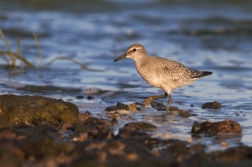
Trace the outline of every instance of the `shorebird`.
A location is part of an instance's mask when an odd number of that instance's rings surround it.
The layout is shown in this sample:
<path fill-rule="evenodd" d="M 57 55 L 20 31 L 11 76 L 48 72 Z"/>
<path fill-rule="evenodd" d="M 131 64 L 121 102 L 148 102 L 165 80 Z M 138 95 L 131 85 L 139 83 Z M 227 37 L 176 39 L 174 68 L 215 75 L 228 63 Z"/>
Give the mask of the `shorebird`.
<path fill-rule="evenodd" d="M 151 96 L 142 102 L 142 104 L 147 105 L 156 99 L 169 97 L 168 98 L 166 110 L 166 114 L 170 113 L 169 112 L 172 99 L 171 94 L 174 89 L 187 85 L 201 78 L 212 74 L 212 72 L 195 70 L 187 67 L 184 65 L 176 61 L 164 58 L 157 56 L 149 56 L 146 51 L 143 45 L 137 43 L 132 45 L 128 47 L 127 51 L 119 57 L 114 60 L 114 62 L 126 58 L 130 58 L 134 60 L 136 68 L 140 76 L 149 84 L 154 87 L 160 88 L 164 91 L 164 95 Z"/>

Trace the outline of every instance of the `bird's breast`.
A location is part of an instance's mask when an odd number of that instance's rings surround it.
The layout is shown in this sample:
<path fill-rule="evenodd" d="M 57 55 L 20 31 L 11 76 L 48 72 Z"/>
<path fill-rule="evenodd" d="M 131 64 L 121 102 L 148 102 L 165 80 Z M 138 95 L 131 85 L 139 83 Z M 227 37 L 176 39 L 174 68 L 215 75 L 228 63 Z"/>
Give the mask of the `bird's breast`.
<path fill-rule="evenodd" d="M 136 66 L 136 68 L 139 74 L 146 82 L 155 87 L 159 87 L 160 88 L 162 83 L 163 83 L 162 79 L 156 70 L 150 67 L 144 66 Z"/>

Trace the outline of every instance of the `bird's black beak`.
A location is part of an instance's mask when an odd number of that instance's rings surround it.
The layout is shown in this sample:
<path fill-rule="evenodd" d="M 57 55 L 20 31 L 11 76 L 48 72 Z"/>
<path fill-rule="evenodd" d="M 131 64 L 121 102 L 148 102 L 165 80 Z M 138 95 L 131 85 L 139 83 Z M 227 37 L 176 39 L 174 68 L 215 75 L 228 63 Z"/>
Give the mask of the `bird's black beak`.
<path fill-rule="evenodd" d="M 114 60 L 114 62 L 118 61 L 122 59 L 127 58 L 127 56 L 126 58 L 127 53 L 124 53 L 124 54 Z"/>

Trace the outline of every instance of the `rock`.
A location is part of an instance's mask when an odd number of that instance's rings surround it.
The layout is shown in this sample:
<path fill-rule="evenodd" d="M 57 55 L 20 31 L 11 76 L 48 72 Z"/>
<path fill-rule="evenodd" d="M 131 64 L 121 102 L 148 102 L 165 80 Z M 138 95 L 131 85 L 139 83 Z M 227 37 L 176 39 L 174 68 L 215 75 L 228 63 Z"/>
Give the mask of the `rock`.
<path fill-rule="evenodd" d="M 79 112 L 77 106 L 73 104 L 68 102 L 64 102 L 63 100 L 59 99 L 55 99 L 39 96 L 27 96 L 5 95 L 0 95 L 0 111 L 1 109 L 0 118 L 0 127 L 8 126 L 23 123 L 31 123 L 39 119 L 41 119 L 54 125 L 58 126 L 62 123 L 69 123 L 76 124 L 80 123 L 78 116 Z"/>
<path fill-rule="evenodd" d="M 106 150 L 112 155 L 114 156 L 117 155 L 123 154 L 123 150 L 126 146 L 123 142 L 116 140 L 107 144 L 106 145 L 104 148 Z"/>
<path fill-rule="evenodd" d="M 31 134 L 33 135 L 29 135 L 26 139 L 22 141 L 21 145 L 21 149 L 24 151 L 26 159 L 27 158 L 29 158 L 31 156 L 37 159 L 41 159 L 47 156 L 51 156 L 56 154 L 57 152 L 57 148 L 56 150 L 55 144 L 52 139 L 44 135 L 38 135 Z"/>
<path fill-rule="evenodd" d="M 0 139 L 9 139 L 10 140 L 15 138 L 16 136 L 16 134 L 12 132 L 13 131 L 9 128 L 3 128 L 1 129 L 0 130 Z"/>
<path fill-rule="evenodd" d="M 114 119 L 113 118 L 117 119 L 121 119 L 122 115 L 122 114 L 116 111 L 114 112 L 109 112 L 105 115 L 107 115 L 107 117 Z"/>
<path fill-rule="evenodd" d="M 180 115 L 180 111 L 178 107 L 171 106 L 169 112 L 169 114 L 174 115 Z M 165 111 L 166 111 L 166 110 L 165 109 Z"/>
<path fill-rule="evenodd" d="M 193 115 L 187 111 L 188 110 L 182 109 L 181 110 L 177 107 L 171 106 L 170 109 L 170 114 L 172 115 L 176 115 L 184 117 L 182 118 L 187 118 Z M 155 109 L 159 111 L 166 111 L 166 106 L 161 103 L 157 102 L 153 102 L 155 101 L 151 102 L 151 106 Z M 164 117 L 166 116 L 165 114 Z"/>
<path fill-rule="evenodd" d="M 190 145 L 189 150 L 192 152 L 200 152 L 204 151 L 205 148 L 206 150 L 206 146 L 198 143 L 196 144 L 194 144 Z"/>
<path fill-rule="evenodd" d="M 69 130 L 74 131 L 75 130 L 75 126 L 74 126 L 71 124 L 67 123 L 63 123 L 60 127 L 60 132 L 67 132 Z"/>
<path fill-rule="evenodd" d="M 119 131 L 118 135 L 115 137 L 122 139 L 124 139 L 130 137 L 136 137 L 134 138 L 142 137 L 147 138 L 145 137 L 150 137 L 150 135 L 145 132 L 141 131 L 132 131 L 131 129 L 125 128 L 120 128 Z"/>
<path fill-rule="evenodd" d="M 185 141 L 174 139 L 165 139 L 155 138 L 152 132 L 148 134 L 147 130 L 157 130 L 156 126 L 146 122 L 135 122 L 127 123 L 124 127 L 119 129 L 118 135 L 114 137 L 113 132 L 110 128 L 116 130 L 118 128 L 110 127 L 117 123 L 118 116 L 122 121 L 132 121 L 133 118 L 128 119 L 124 119 L 124 115 L 111 116 L 110 120 L 93 117 L 89 111 L 79 115 L 79 125 L 76 126 L 72 123 L 67 121 L 59 123 L 60 126 L 55 127 L 55 125 L 45 117 L 36 117 L 30 122 L 23 122 L 13 125 L 8 125 L 8 127 L 0 127 L 0 166 L 8 166 L 12 167 L 21 166 L 69 166 L 73 167 L 86 166 L 121 166 L 125 167 L 138 166 L 152 167 L 153 166 L 189 166 L 187 167 L 197 166 L 222 166 L 235 164 L 232 166 L 251 166 L 252 147 L 244 146 L 234 146 L 234 148 L 228 148 L 223 151 L 218 151 L 206 152 L 207 147 L 198 142 L 190 141 L 190 143 Z M 239 124 L 229 120 L 213 123 L 208 121 L 201 123 L 195 122 L 195 126 L 191 129 L 197 133 L 231 133 L 229 132 L 237 133 L 242 131 Z M 25 102 L 20 104 L 16 101 L 14 101 L 13 109 L 19 106 L 26 109 Z M 0 118 L 5 111 L 6 113 L 6 108 L 1 108 L 3 103 L 0 103 Z M 28 103 L 28 106 L 32 107 L 32 103 Z M 35 99 L 35 106 L 39 106 L 36 101 Z M 11 112 L 13 108 L 8 108 Z M 221 144 L 226 146 L 226 142 Z M 193 135 L 202 136 L 198 134 Z"/>
<path fill-rule="evenodd" d="M 119 126 L 119 124 L 116 118 L 114 118 L 111 120 L 112 126 Z"/>
<path fill-rule="evenodd" d="M 59 142 L 61 143 L 57 143 L 57 145 L 56 145 L 58 149 L 59 152 L 62 153 L 68 154 L 72 152 L 73 152 L 76 147 L 77 146 L 73 143 L 65 142 Z"/>
<path fill-rule="evenodd" d="M 91 117 L 91 113 L 87 110 L 86 110 L 82 113 L 85 115 L 90 115 Z"/>
<path fill-rule="evenodd" d="M 201 124 L 196 121 L 194 123 L 192 127 L 191 133 L 206 133 L 210 134 L 231 133 L 238 134 L 242 133 L 242 129 L 240 125 L 240 124 L 237 123 L 233 121 L 227 119 L 227 120 L 212 123 L 211 121 L 206 121 L 201 123 Z"/>
<path fill-rule="evenodd" d="M 76 99 L 83 99 L 85 97 L 82 95 L 78 95 L 77 94 Z"/>
<path fill-rule="evenodd" d="M 46 123 L 45 123 L 34 126 L 33 124 L 20 124 L 13 126 L 12 127 L 12 131 L 16 134 L 17 138 L 27 138 L 27 136 L 32 135 L 45 135 L 54 139 L 55 140 L 59 140 L 63 138 L 63 135 L 60 133 L 59 133 L 58 129 L 51 125 Z"/>
<path fill-rule="evenodd" d="M 151 104 L 152 108 L 153 108 L 159 111 L 166 111 L 166 106 L 161 103 L 153 101 L 152 103 L 151 101 Z M 179 108 L 177 107 L 171 106 L 170 109 L 170 111 L 174 112 L 178 112 L 179 110 Z"/>
<path fill-rule="evenodd" d="M 219 102 L 215 101 L 213 102 L 207 102 L 203 104 L 202 104 L 201 108 L 204 109 L 220 109 L 221 108 L 221 104 Z"/>
<path fill-rule="evenodd" d="M 173 156 L 179 161 L 186 159 L 188 159 L 191 155 L 191 154 L 187 146 L 186 145 L 187 143 L 183 141 L 174 139 L 170 139 L 169 141 L 168 139 L 167 150 L 167 151 L 172 152 L 172 156 Z"/>
<path fill-rule="evenodd" d="M 9 142 L 4 142 L 2 139 L 0 142 L 0 161 L 1 167 L 18 167 L 25 166 L 24 159 L 24 154 L 22 150 L 18 148 L 15 148 L 14 144 L 13 144 Z"/>
<path fill-rule="evenodd" d="M 136 104 L 134 103 L 128 105 L 120 103 L 116 103 L 118 104 L 115 106 L 106 107 L 105 110 L 106 111 L 114 111 L 121 110 L 125 110 L 133 112 L 136 112 L 137 110 Z"/>
<path fill-rule="evenodd" d="M 91 117 L 92 117 L 90 112 L 87 110 L 85 111 L 83 112 L 85 113 L 79 113 L 79 115 L 78 116 L 81 121 L 83 121 Z"/>
<path fill-rule="evenodd" d="M 225 164 L 230 164 L 228 165 L 234 167 L 247 166 L 251 166 L 252 164 L 251 158 L 252 152 L 252 147 L 244 146 L 236 146 L 238 147 L 229 148 L 224 151 L 214 151 L 209 153 L 201 152 L 197 152 L 193 158 L 193 159 L 198 161 L 198 162 L 200 165 L 203 161 L 205 165 L 206 163 L 206 166 L 225 166 Z"/>
<path fill-rule="evenodd" d="M 126 128 L 133 131 L 134 130 L 143 130 L 147 131 L 146 130 L 148 131 L 157 130 L 157 127 L 155 125 L 145 122 L 132 122 L 130 123 L 126 123 L 124 126 L 124 128 Z"/>
<path fill-rule="evenodd" d="M 151 103 L 152 108 L 153 108 L 159 111 L 165 111 L 166 110 L 166 106 L 161 103 L 153 101 Z"/>
<path fill-rule="evenodd" d="M 96 125 L 96 126 L 93 127 L 93 130 L 90 130 L 88 134 L 88 137 L 91 138 L 99 139 L 100 140 L 109 139 L 113 137 L 113 133 L 109 127 Z"/>
<path fill-rule="evenodd" d="M 181 109 L 181 110 L 177 107 L 171 107 L 170 110 L 170 114 L 173 115 L 177 115 L 182 117 L 183 118 L 187 118 L 191 116 L 195 116 L 195 114 L 192 114 L 188 111 L 184 109 Z"/>
<path fill-rule="evenodd" d="M 183 118 L 187 118 L 191 116 L 192 116 L 192 114 L 186 110 L 183 109 L 179 111 L 179 115 L 183 117 Z"/>
<path fill-rule="evenodd" d="M 75 141 L 86 141 L 84 140 L 88 139 L 88 134 L 86 133 L 81 133 L 77 134 L 76 136 L 74 136 L 72 140 Z"/>
<path fill-rule="evenodd" d="M 144 144 L 146 144 L 146 145 L 154 147 L 155 146 L 158 144 L 158 139 L 154 138 L 147 138 L 144 140 Z"/>
<path fill-rule="evenodd" d="M 76 131 L 83 133 L 88 133 L 88 137 L 90 138 L 105 139 L 111 138 L 114 135 L 109 127 L 113 125 L 112 124 L 109 120 L 100 118 L 90 117 L 84 120 L 83 121 L 82 127 Z"/>
<path fill-rule="evenodd" d="M 85 120 L 83 122 L 84 125 L 92 126 L 96 125 L 107 126 L 112 126 L 112 124 L 109 120 L 101 118 L 100 120 L 100 118 L 90 117 Z"/>
<path fill-rule="evenodd" d="M 236 146 L 238 147 L 230 148 L 228 149 L 223 152 L 218 152 L 216 155 L 216 152 L 214 158 L 216 161 L 233 162 L 250 160 L 250 162 L 251 162 L 252 148 L 247 146 Z M 247 166 L 251 166 L 251 164 L 250 165 Z"/>
<path fill-rule="evenodd" d="M 92 96 L 87 96 L 88 101 L 89 100 L 93 100 L 95 98 Z"/>

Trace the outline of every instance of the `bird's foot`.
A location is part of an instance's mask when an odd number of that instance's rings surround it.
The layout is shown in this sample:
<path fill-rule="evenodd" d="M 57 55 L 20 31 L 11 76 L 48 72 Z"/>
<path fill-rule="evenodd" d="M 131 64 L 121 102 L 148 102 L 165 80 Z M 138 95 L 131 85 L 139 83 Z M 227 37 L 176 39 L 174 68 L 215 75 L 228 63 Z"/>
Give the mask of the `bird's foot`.
<path fill-rule="evenodd" d="M 171 112 L 169 108 L 166 108 L 166 115 L 171 115 Z"/>

